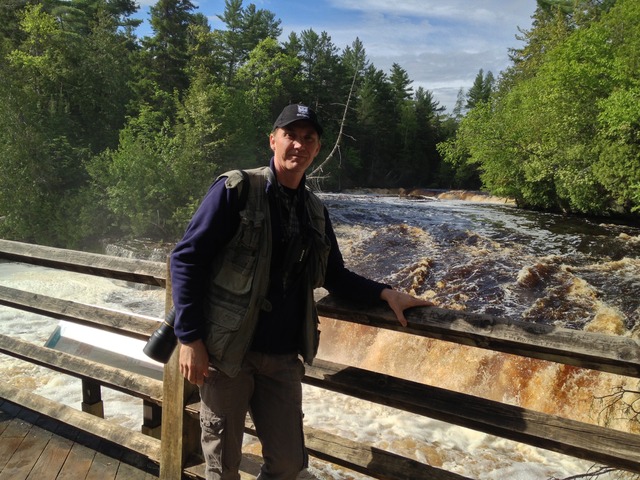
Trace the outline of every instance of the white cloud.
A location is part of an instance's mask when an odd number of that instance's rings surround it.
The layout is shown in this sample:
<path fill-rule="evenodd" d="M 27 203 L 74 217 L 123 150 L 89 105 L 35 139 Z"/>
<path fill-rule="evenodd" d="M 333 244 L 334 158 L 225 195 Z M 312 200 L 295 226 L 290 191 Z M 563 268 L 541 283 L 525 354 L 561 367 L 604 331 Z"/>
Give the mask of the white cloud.
<path fill-rule="evenodd" d="M 153 5 L 158 2 L 156 1 L 158 0 L 137 0 L 136 3 L 140 8 L 145 8 Z"/>
<path fill-rule="evenodd" d="M 529 29 L 536 6 L 535 0 L 515 0 L 507 2 L 500 0 L 450 0 L 446 2 L 430 0 L 397 0 L 393 2 L 386 0 L 326 0 L 332 7 L 356 17 L 358 21 L 350 25 L 341 24 L 338 28 L 328 25 L 321 27 L 330 34 L 335 44 L 341 46 L 351 43 L 356 36 L 362 40 L 370 61 L 378 68 L 387 72 L 393 63 L 397 63 L 405 69 L 414 83 L 414 88 L 420 86 L 433 92 L 436 99 L 451 112 L 460 88 L 468 89 L 480 69 L 493 72 L 495 77 L 509 65 L 508 49 L 522 46 L 515 38 L 519 28 Z"/>

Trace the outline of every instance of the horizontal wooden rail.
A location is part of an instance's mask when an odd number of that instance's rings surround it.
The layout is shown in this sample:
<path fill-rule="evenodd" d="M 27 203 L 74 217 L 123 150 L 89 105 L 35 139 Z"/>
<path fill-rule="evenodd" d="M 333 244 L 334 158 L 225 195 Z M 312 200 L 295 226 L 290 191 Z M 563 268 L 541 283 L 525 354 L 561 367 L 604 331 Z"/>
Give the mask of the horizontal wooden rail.
<path fill-rule="evenodd" d="M 48 296 L 0 286 L 0 304 L 17 309 L 34 313 L 56 319 L 63 320 L 103 330 L 141 340 L 146 341 L 159 325 L 159 319 L 128 313 L 120 312 L 96 306 L 91 306 Z"/>
<path fill-rule="evenodd" d="M 162 287 L 166 287 L 166 265 L 161 262 L 133 259 L 127 259 L 105 255 L 22 243 L 0 239 L 0 259 L 36 265 L 91 275 Z"/>
<path fill-rule="evenodd" d="M 304 381 L 309 384 L 520 442 L 640 474 L 640 436 L 557 417 L 352 367 L 317 360 L 307 371 Z M 591 333 L 485 315 L 427 307 L 407 311 L 408 327 L 401 327 L 389 308 L 349 303 L 329 296 L 318 299 L 318 312 L 326 317 L 497 351 L 611 373 L 640 378 L 640 343 L 630 338 Z M 163 434 L 162 453 L 151 453 L 176 468 L 162 478 L 177 478 L 181 471 L 180 455 L 192 451 L 193 418 L 199 411 L 197 402 L 184 402 L 190 388 L 177 388 L 185 383 L 179 374 L 165 367 L 165 392 L 159 389 L 160 382 L 102 365 L 98 367 L 86 360 L 0 335 L 0 352 L 110 387 L 159 404 L 165 399 Z M 9 260 L 169 288 L 165 263 L 123 259 L 0 240 L 0 259 Z M 378 478 L 426 478 L 448 480 L 465 478 L 437 469 L 430 470 L 420 463 L 311 429 L 306 429 L 308 448 L 316 456 Z M 88 306 L 0 286 L 0 304 L 27 311 L 123 334 L 145 340 L 158 325 L 155 319 Z M 25 393 L 4 385 L 0 390 L 0 396 L 45 414 L 53 413 L 54 407 L 36 396 L 30 401 Z M 63 417 L 89 428 L 84 419 L 58 405 Z M 187 422 L 178 422 L 173 426 L 174 416 L 188 415 Z M 169 394 L 173 390 L 179 393 L 169 409 Z M 110 440 L 122 434 L 109 433 L 107 426 L 101 426 Z M 171 458 L 163 456 L 165 450 L 178 450 Z M 150 447 L 142 445 L 132 449 L 139 451 Z"/>
<path fill-rule="evenodd" d="M 535 358 L 605 372 L 640 378 L 640 343 L 633 338 L 573 330 L 549 325 L 538 324 L 487 315 L 428 307 L 416 308 L 406 312 L 408 327 L 402 327 L 388 308 L 357 305 L 325 295 L 318 302 L 318 312 L 324 316 L 379 328 L 383 328 L 516 355 Z"/>
<path fill-rule="evenodd" d="M 346 321 L 428 337 L 476 347 L 556 362 L 574 366 L 640 378 L 640 343 L 630 338 L 586 332 L 486 315 L 441 309 L 434 307 L 413 309 L 407 313 L 408 327 L 401 327 L 388 308 L 357 305 L 329 296 L 319 298 L 318 310 L 321 315 Z M 0 239 L 0 258 L 73 271 L 155 285 L 166 286 L 166 264 L 158 262 L 127 259 L 20 243 Z"/>
<path fill-rule="evenodd" d="M 428 417 L 452 424 L 590 461 L 603 463 L 618 468 L 640 473 L 640 436 L 572 420 L 482 398 L 447 390 L 354 367 L 342 365 L 322 360 L 315 360 L 313 366 L 306 366 L 304 383 L 342 394 Z M 314 451 L 315 456 L 358 471 L 358 465 L 348 465 L 338 454 L 343 447 L 335 448 L 335 439 L 323 445 L 317 445 Z M 187 404 L 187 411 L 192 415 L 196 415 L 200 407 L 196 394 Z M 361 445 L 354 456 L 366 457 L 369 449 Z M 250 426 L 247 431 L 252 434 Z"/>
<path fill-rule="evenodd" d="M 359 398 L 490 434 L 580 458 L 640 473 L 640 436 L 533 411 L 518 407 L 422 384 L 353 367 L 317 360 L 313 366 L 306 366 L 305 383 Z"/>
<path fill-rule="evenodd" d="M 146 400 L 161 404 L 163 393 L 163 386 L 161 381 L 121 369 L 98 363 L 73 355 L 0 334 L 0 353 L 4 354 L 60 372 L 77 378 L 96 381 L 109 388 Z"/>
<path fill-rule="evenodd" d="M 305 425 L 304 429 L 305 443 L 309 453 L 315 457 L 367 475 L 373 478 L 394 480 L 399 479 L 422 480 L 470 480 L 470 478 L 425 464 L 418 461 L 359 442 L 354 441 Z M 187 470 L 195 475 L 204 476 L 204 465 L 193 458 Z M 257 436 L 254 424 L 248 416 L 245 425 L 245 432 L 255 437 Z M 192 402 L 190 406 L 191 413 L 197 413 L 199 409 L 199 402 Z"/>
<path fill-rule="evenodd" d="M 333 463 L 378 479 L 395 480 L 399 479 L 422 480 L 470 480 L 470 478 L 438 468 L 359 442 L 352 441 L 324 431 L 304 426 L 305 444 L 310 453 L 317 458 Z M 256 433 L 249 421 L 247 431 L 255 437 Z"/>

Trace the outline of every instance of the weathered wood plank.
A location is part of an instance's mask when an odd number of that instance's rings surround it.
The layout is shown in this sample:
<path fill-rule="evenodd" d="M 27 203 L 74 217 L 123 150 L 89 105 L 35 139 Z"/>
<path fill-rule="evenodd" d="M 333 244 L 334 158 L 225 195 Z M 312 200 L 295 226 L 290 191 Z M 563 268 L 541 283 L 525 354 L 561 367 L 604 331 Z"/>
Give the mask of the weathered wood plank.
<path fill-rule="evenodd" d="M 9 402 L 0 399 L 0 436 L 2 435 L 8 426 L 15 417 L 19 411 L 20 407 L 16 405 Z"/>
<path fill-rule="evenodd" d="M 24 390 L 19 389 L 3 382 L 0 386 L 0 397 L 23 406 L 28 409 L 58 420 L 86 432 L 90 433 L 145 456 L 154 461 L 159 461 L 160 441 L 156 439 L 131 430 L 106 420 L 90 415 Z"/>
<path fill-rule="evenodd" d="M 0 304 L 13 308 L 34 313 L 56 319 L 63 320 L 103 330 L 146 341 L 153 332 L 158 328 L 160 319 L 129 313 L 120 312 L 96 306 L 92 306 L 2 286 L 0 286 Z"/>
<path fill-rule="evenodd" d="M 131 372 L 98 363 L 79 357 L 45 347 L 39 346 L 25 341 L 0 334 L 0 352 L 20 359 L 83 379 L 94 380 L 110 388 L 147 400 L 160 403 L 162 398 L 163 382 Z"/>
<path fill-rule="evenodd" d="M 399 479 L 414 480 L 470 480 L 466 477 L 444 470 L 359 442 L 357 442 L 305 425 L 304 430 L 306 447 L 311 455 L 322 460 L 365 474 L 373 478 L 395 480 Z M 245 423 L 245 432 L 257 437 L 254 424 L 248 417 Z"/>
<path fill-rule="evenodd" d="M 25 409 L 20 409 L 18 413 L 10 421 L 2 435 L 4 437 L 15 437 L 24 438 L 30 430 L 32 425 L 37 419 L 38 415 Z"/>
<path fill-rule="evenodd" d="M 31 423 L 25 420 L 25 410 L 17 405 L 10 402 L 2 401 L 1 407 L 2 431 L 0 434 L 0 472 L 2 472 L 7 464 L 18 449 L 25 437 L 29 432 L 31 428 Z"/>
<path fill-rule="evenodd" d="M 26 480 L 57 480 L 60 471 L 73 445 L 72 441 L 53 434 L 28 476 Z"/>
<path fill-rule="evenodd" d="M 91 466 L 85 480 L 114 480 L 117 474 L 119 462 L 111 457 L 99 452 L 97 452 L 93 459 Z"/>
<path fill-rule="evenodd" d="M 2 469 L 0 473 L 0 480 L 26 480 L 34 466 L 44 450 L 52 436 L 52 433 L 44 430 L 36 426 L 31 426 L 28 433 L 22 440 L 17 449 Z"/>
<path fill-rule="evenodd" d="M 95 451 L 85 446 L 78 443 L 74 443 L 60 471 L 56 480 L 71 480 L 84 479 L 87 475 L 90 469 L 96 453 Z"/>
<path fill-rule="evenodd" d="M 91 275 L 163 287 L 165 286 L 165 264 L 161 262 L 123 258 L 91 253 L 23 243 L 0 239 L 0 258 L 16 262 L 26 263 Z"/>
<path fill-rule="evenodd" d="M 164 383 L 161 435 L 162 440 L 160 470 L 159 479 L 164 480 L 173 480 L 179 478 L 182 474 L 187 458 L 200 448 L 200 427 L 199 420 L 185 411 L 185 402 L 197 388 L 186 381 L 180 372 L 179 363 L 179 349 L 176 348 L 168 362 L 165 366 L 163 375 Z M 171 300 L 167 296 L 167 309 L 171 308 Z M 170 285 L 166 293 L 170 296 Z"/>
<path fill-rule="evenodd" d="M 144 457 L 139 456 L 135 452 L 125 451 L 120 459 L 121 463 L 138 470 L 140 473 L 136 475 L 142 480 L 157 480 L 159 473 L 159 465 Z M 119 467 L 118 474 L 118 478 L 121 474 L 121 470 Z M 122 477 L 126 480 L 134 477 Z M 125 471 L 129 471 L 128 467 Z"/>
<path fill-rule="evenodd" d="M 0 436 L 0 472 L 2 472 L 4 468 L 19 447 L 24 437 L 8 436 Z"/>
<path fill-rule="evenodd" d="M 377 479 L 396 480 L 402 479 L 409 480 L 469 480 L 469 478 L 416 461 L 384 450 L 359 443 L 316 429 L 305 427 L 305 442 L 310 454 L 320 459 L 334 463 Z"/>
<path fill-rule="evenodd" d="M 383 328 L 457 343 L 470 346 L 555 362 L 595 370 L 640 378 L 640 343 L 632 338 L 586 332 L 486 315 L 428 307 L 415 308 L 406 312 L 408 327 L 401 327 L 391 310 L 383 307 L 363 307 L 326 295 L 318 301 L 318 310 L 320 315 L 379 328 Z"/>
<path fill-rule="evenodd" d="M 522 408 L 430 386 L 352 367 L 348 367 L 319 360 L 306 369 L 305 382 L 317 386 L 355 397 L 393 407 L 457 425 L 579 458 L 635 472 L 640 474 L 640 436 L 545 414 Z"/>
<path fill-rule="evenodd" d="M 164 480 L 174 480 L 182 476 L 187 459 L 200 450 L 200 424 L 198 418 L 185 412 L 185 404 L 188 398 L 197 391 L 197 387 L 188 383 L 180 373 L 179 358 L 179 348 L 176 348 L 164 368 L 163 375 L 164 384 L 161 435 L 162 440 L 160 470 L 159 479 Z M 167 277 L 165 308 L 166 315 L 172 307 L 170 266 L 168 261 L 166 265 Z"/>
<path fill-rule="evenodd" d="M 120 461 L 115 479 L 118 480 L 147 480 L 147 473 L 132 466 L 127 464 Z"/>

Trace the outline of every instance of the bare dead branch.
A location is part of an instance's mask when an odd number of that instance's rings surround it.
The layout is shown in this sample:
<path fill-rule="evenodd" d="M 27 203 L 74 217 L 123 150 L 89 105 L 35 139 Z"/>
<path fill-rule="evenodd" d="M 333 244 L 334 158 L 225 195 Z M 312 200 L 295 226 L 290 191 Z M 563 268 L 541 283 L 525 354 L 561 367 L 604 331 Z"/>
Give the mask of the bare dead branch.
<path fill-rule="evenodd" d="M 342 119 L 340 125 L 340 129 L 336 139 L 336 141 L 331 151 L 322 163 L 309 174 L 308 178 L 317 180 L 319 172 L 322 172 L 324 167 L 334 156 L 339 149 L 339 145 L 343 135 L 343 132 L 349 107 L 354 90 L 358 72 L 358 68 L 354 68 L 354 74 L 352 80 L 352 82 L 345 106 Z"/>
<path fill-rule="evenodd" d="M 598 417 L 608 414 L 612 414 L 617 407 L 626 417 L 621 419 L 632 421 L 640 422 L 640 391 L 624 388 L 621 384 L 615 387 L 612 393 L 594 397 L 594 401 L 600 402 L 602 405 L 598 413 Z"/>
<path fill-rule="evenodd" d="M 551 477 L 547 480 L 575 480 L 584 479 L 591 480 L 596 479 L 601 476 L 606 474 L 613 473 L 620 470 L 610 467 L 596 467 L 594 464 L 589 471 L 581 474 L 574 475 L 567 477 L 561 479 L 557 477 Z"/>

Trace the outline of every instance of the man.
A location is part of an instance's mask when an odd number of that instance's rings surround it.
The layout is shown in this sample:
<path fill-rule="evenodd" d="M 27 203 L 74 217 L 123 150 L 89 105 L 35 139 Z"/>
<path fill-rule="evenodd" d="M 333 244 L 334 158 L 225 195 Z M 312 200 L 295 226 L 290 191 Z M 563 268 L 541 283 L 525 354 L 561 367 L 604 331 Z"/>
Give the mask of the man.
<path fill-rule="evenodd" d="M 269 140 L 273 156 L 269 166 L 244 172 L 234 171 L 221 176 L 211 187 L 171 256 L 172 289 L 176 312 L 175 331 L 180 343 L 180 370 L 188 381 L 199 386 L 202 402 L 200 418 L 207 479 L 238 479 L 245 416 L 250 412 L 262 445 L 264 461 L 259 479 L 293 479 L 308 465 L 302 423 L 302 380 L 304 369 L 300 356 L 308 364 L 314 359 L 318 345 L 318 321 L 312 289 L 323 286 L 335 294 L 370 302 L 386 300 L 402 325 L 406 325 L 404 309 L 431 304 L 360 276 L 345 268 L 328 214 L 319 199 L 305 188 L 305 172 L 320 151 L 322 128 L 314 111 L 305 106 L 295 104 L 285 107 L 275 122 Z"/>

